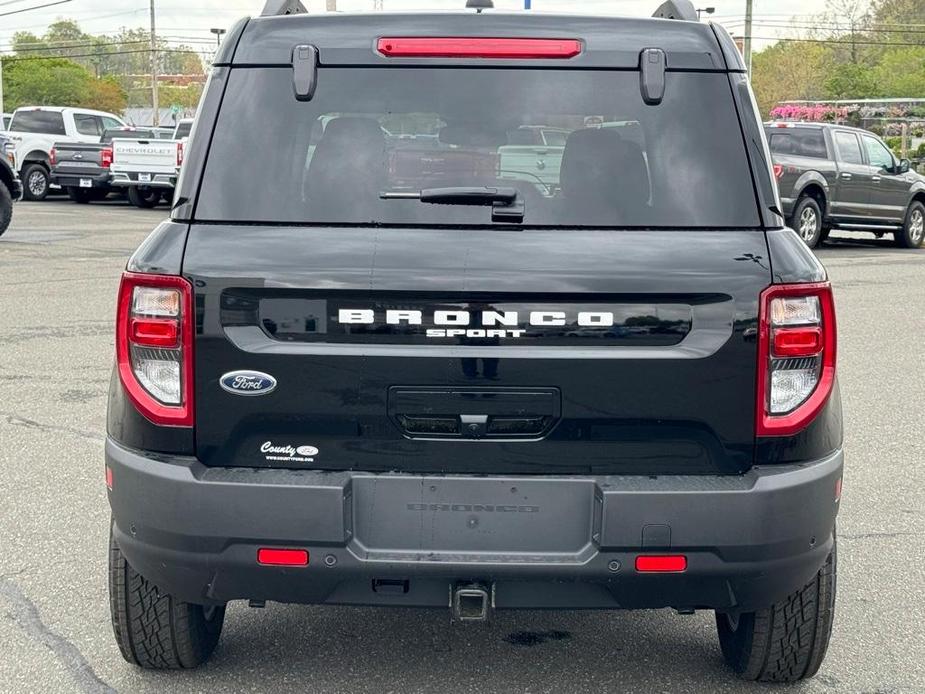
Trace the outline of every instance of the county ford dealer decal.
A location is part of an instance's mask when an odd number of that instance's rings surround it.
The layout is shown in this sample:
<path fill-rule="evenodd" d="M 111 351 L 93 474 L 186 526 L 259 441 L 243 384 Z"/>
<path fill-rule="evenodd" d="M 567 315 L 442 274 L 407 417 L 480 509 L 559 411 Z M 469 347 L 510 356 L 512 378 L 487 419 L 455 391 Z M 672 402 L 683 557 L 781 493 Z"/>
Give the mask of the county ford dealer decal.
<path fill-rule="evenodd" d="M 314 462 L 314 459 L 320 452 L 318 448 L 310 445 L 303 445 L 295 447 L 290 445 L 278 445 L 271 441 L 265 441 L 260 448 L 260 452 L 264 454 L 265 460 L 273 462 L 309 463 Z"/>

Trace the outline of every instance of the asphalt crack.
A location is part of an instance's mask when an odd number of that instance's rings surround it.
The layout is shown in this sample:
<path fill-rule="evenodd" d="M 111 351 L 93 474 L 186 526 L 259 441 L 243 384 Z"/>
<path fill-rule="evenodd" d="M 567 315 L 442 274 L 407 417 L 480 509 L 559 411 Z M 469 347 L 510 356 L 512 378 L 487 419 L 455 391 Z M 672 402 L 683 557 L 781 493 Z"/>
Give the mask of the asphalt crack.
<path fill-rule="evenodd" d="M 68 640 L 55 632 L 44 623 L 36 606 L 15 583 L 4 577 L 0 577 L 0 596 L 5 597 L 9 605 L 6 613 L 21 630 L 32 640 L 47 647 L 70 673 L 81 691 L 93 694 L 113 694 L 117 691 L 98 677 L 87 660 L 76 646 Z"/>
<path fill-rule="evenodd" d="M 36 429 L 43 432 L 57 432 L 68 433 L 86 439 L 94 441 L 102 441 L 106 439 L 102 434 L 86 431 L 72 427 L 44 423 L 22 417 L 12 413 L 0 412 L 0 417 L 4 417 L 7 423 L 14 426 L 19 426 Z"/>

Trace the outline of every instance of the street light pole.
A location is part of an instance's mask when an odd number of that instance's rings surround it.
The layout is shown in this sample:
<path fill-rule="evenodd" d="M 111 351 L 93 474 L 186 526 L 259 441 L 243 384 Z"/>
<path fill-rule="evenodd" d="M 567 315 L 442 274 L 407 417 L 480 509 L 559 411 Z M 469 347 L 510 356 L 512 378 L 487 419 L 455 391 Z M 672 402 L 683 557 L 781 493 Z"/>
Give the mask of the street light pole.
<path fill-rule="evenodd" d="M 217 46 L 220 47 L 221 43 L 221 38 L 226 32 L 226 30 L 222 28 L 210 28 L 210 32 L 214 34 L 216 37 Z"/>
<path fill-rule="evenodd" d="M 152 123 L 155 128 L 159 125 L 158 75 L 158 61 L 157 50 L 156 29 L 155 0 L 150 0 L 150 32 L 151 54 L 152 103 L 153 113 L 152 119 Z"/>
<path fill-rule="evenodd" d="M 744 41 L 744 60 L 747 73 L 751 75 L 752 51 L 752 33 L 753 11 L 753 0 L 746 0 L 745 28 L 744 29 L 745 34 Z"/>

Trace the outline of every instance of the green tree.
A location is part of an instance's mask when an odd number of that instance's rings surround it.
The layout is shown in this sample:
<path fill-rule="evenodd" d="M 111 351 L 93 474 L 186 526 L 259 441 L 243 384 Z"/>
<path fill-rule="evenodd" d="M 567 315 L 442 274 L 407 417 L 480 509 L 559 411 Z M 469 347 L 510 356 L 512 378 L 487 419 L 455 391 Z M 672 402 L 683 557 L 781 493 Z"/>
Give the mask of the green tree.
<path fill-rule="evenodd" d="M 880 87 L 874 73 L 874 70 L 864 65 L 849 62 L 831 66 L 828 78 L 824 79 L 825 97 L 831 99 L 861 99 L 879 96 Z"/>
<path fill-rule="evenodd" d="M 752 80 L 758 103 L 762 114 L 767 115 L 774 106 L 784 100 L 803 100 L 820 99 L 825 96 L 824 80 L 830 69 L 833 61 L 832 51 L 824 44 L 809 42 L 779 42 L 753 56 Z"/>
<path fill-rule="evenodd" d="M 880 86 L 878 97 L 925 98 L 925 46 L 919 47 L 912 47 L 893 48 L 883 53 L 872 72 L 872 77 L 875 83 Z"/>
<path fill-rule="evenodd" d="M 125 109 L 126 101 L 125 93 L 114 80 L 97 78 L 84 67 L 66 58 L 30 58 L 26 59 L 20 58 L 8 58 L 3 60 L 4 105 L 11 110 L 23 106 L 37 105 L 74 106 L 104 110 L 118 113 Z"/>

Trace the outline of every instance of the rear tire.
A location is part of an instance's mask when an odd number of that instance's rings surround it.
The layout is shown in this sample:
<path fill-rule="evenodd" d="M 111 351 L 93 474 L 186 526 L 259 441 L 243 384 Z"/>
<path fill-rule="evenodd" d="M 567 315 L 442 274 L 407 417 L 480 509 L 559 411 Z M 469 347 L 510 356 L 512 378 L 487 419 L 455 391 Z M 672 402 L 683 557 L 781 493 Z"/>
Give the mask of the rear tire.
<path fill-rule="evenodd" d="M 23 169 L 21 177 L 24 190 L 24 199 L 31 201 L 39 201 L 44 200 L 47 196 L 49 191 L 50 181 L 49 173 L 43 164 L 36 163 L 28 165 Z"/>
<path fill-rule="evenodd" d="M 925 205 L 919 201 L 914 201 L 910 206 L 907 212 L 905 223 L 902 230 L 895 232 L 896 243 L 901 247 L 911 249 L 921 248 L 925 239 Z"/>
<path fill-rule="evenodd" d="M 159 191 L 150 189 L 143 190 L 139 187 L 133 186 L 128 188 L 128 198 L 130 202 L 138 208 L 147 209 L 154 208 L 160 200 L 161 195 Z"/>
<path fill-rule="evenodd" d="M 109 589 L 112 624 L 117 643 L 125 660 L 143 668 L 161 670 L 194 668 L 205 662 L 215 649 L 221 633 L 226 607 L 209 607 L 183 602 L 163 592 L 133 569 L 121 552 L 110 529 L 109 558 Z"/>
<path fill-rule="evenodd" d="M 791 218 L 791 226 L 810 249 L 816 248 L 822 240 L 823 228 L 823 218 L 821 209 L 818 203 L 813 197 L 803 196 L 798 200 Z"/>
<path fill-rule="evenodd" d="M 808 585 L 767 609 L 736 615 L 717 613 L 716 618 L 720 643 L 725 660 L 741 679 L 754 681 L 790 683 L 813 677 L 818 671 L 825 657 L 831 634 L 834 616 L 837 556 L 834 544 L 831 553 L 815 578 Z"/>
<path fill-rule="evenodd" d="M 10 224 L 12 219 L 13 202 L 11 193 L 3 181 L 0 181 L 0 237 L 6 231 Z"/>

